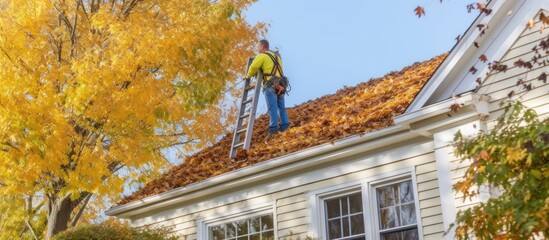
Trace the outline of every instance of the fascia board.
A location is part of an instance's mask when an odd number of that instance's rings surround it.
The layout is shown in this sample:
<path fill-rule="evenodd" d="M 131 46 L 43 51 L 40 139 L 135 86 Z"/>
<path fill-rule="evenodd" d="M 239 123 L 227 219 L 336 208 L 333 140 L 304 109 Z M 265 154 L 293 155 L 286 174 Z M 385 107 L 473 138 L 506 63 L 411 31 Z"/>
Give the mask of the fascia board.
<path fill-rule="evenodd" d="M 419 110 L 401 115 L 394 118 L 395 124 L 400 126 L 407 127 L 411 124 L 420 121 L 436 116 L 443 114 L 449 113 L 453 104 L 458 104 L 461 106 L 467 106 L 473 104 L 473 93 L 469 92 L 462 95 L 458 98 L 454 98 L 450 99 L 431 105 L 428 107 L 419 109 Z"/>

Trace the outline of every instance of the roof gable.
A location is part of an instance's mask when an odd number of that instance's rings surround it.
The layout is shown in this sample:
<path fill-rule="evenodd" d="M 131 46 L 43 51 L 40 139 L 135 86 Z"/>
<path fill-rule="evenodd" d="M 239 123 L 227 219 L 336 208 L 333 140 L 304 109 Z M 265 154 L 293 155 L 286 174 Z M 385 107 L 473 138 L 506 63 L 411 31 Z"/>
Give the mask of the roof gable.
<path fill-rule="evenodd" d="M 493 0 L 486 6 L 493 11 L 489 14 L 482 13 L 469 28 L 455 47 L 408 107 L 406 113 L 416 112 L 423 108 L 464 93 L 475 90 L 478 85 L 478 79 L 483 79 L 489 72 L 488 63 L 481 60 L 480 55 L 487 56 L 489 60 L 501 60 L 507 52 L 525 30 L 527 21 L 532 19 L 539 13 L 540 9 L 549 9 L 549 1 L 537 0 L 521 0 L 515 1 Z"/>
<path fill-rule="evenodd" d="M 294 152 L 334 141 L 348 136 L 359 135 L 393 125 L 393 117 L 402 113 L 419 90 L 447 55 L 443 54 L 428 61 L 416 63 L 397 72 L 392 72 L 383 77 L 364 82 L 354 87 L 346 87 L 333 94 L 324 96 L 288 109 L 291 125 L 289 130 L 280 134 L 267 142 L 262 141 L 267 133 L 268 116 L 263 115 L 256 120 L 253 135 L 251 147 L 247 152 L 241 150 L 233 160 L 228 158 L 232 138 L 232 134 L 227 135 L 217 143 L 189 157 L 179 166 L 173 168 L 158 179 L 151 181 L 142 188 L 122 200 L 119 204 L 124 204 L 175 189 L 235 170 L 279 157 Z"/>

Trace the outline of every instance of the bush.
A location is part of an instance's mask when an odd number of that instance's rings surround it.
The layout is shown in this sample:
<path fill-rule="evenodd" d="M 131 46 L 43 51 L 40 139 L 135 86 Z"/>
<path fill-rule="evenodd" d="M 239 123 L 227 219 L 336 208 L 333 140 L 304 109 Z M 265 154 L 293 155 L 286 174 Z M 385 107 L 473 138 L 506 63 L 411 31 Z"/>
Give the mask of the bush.
<path fill-rule="evenodd" d="M 102 224 L 85 225 L 69 229 L 54 236 L 52 240 L 177 240 L 177 237 L 169 233 L 167 229 L 150 229 L 146 228 L 138 229 L 131 228 L 128 224 L 116 223 L 100 223 Z"/>

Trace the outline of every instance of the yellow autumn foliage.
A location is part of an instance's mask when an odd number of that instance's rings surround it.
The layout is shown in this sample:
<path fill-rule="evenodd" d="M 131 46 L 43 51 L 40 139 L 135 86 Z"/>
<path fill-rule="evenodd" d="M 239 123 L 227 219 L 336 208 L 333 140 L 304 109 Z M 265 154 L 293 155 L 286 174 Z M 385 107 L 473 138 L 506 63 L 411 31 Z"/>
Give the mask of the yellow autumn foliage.
<path fill-rule="evenodd" d="M 183 146 L 188 150 L 202 147 L 212 142 L 224 129 L 227 116 L 220 103 L 226 95 L 225 90 L 234 84 L 258 36 L 266 31 L 263 25 L 250 26 L 239 14 L 255 0 L 170 0 L 92 1 L 30 0 L 0 0 L 0 196 L 18 197 L 39 195 L 51 201 L 70 194 L 71 199 L 77 200 L 82 192 L 100 194 L 115 200 L 130 176 L 144 180 L 140 170 L 157 171 L 167 165 L 160 150 L 174 146 Z M 118 174 L 117 169 L 126 169 L 124 174 Z M 0 224 L 0 233 L 7 229 Z M 0 222 L 8 221 L 2 216 Z"/>

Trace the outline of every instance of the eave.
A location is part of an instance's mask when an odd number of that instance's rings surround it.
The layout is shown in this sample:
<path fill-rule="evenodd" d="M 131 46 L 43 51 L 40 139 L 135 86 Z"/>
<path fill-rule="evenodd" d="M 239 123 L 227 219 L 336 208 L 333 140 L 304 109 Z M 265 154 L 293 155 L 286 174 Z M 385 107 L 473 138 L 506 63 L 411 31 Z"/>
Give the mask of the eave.
<path fill-rule="evenodd" d="M 231 189 L 266 179 L 271 179 L 291 171 L 310 168 L 321 164 L 357 154 L 373 150 L 393 144 L 416 138 L 420 135 L 409 131 L 407 127 L 397 126 L 393 126 L 387 128 L 367 133 L 361 136 L 355 135 L 328 143 L 313 147 L 250 166 L 239 169 L 179 188 L 122 205 L 113 207 L 105 212 L 106 215 L 127 218 L 159 209 L 164 209 L 224 190 Z"/>

